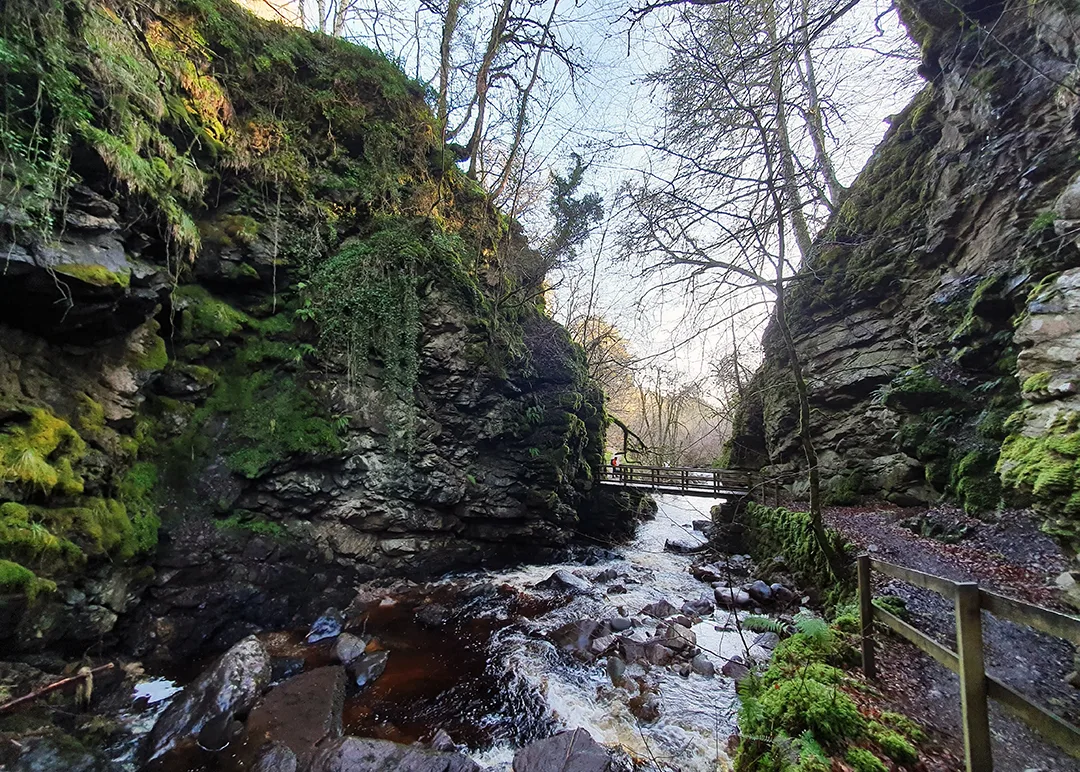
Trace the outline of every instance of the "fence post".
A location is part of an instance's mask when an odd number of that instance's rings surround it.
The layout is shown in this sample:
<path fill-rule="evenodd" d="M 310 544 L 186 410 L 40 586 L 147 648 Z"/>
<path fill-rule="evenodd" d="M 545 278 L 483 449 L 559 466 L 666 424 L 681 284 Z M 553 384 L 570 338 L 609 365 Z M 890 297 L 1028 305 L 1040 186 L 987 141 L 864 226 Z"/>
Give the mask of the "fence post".
<path fill-rule="evenodd" d="M 858 589 L 860 620 L 862 639 L 862 665 L 865 677 L 869 680 L 876 679 L 876 668 L 874 656 L 872 591 L 871 586 L 871 568 L 869 555 L 863 554 L 858 556 L 857 562 L 858 574 Z"/>
<path fill-rule="evenodd" d="M 989 727 L 986 682 L 983 655 L 981 608 L 977 583 L 957 583 L 955 608 L 956 625 L 966 769 L 970 772 L 991 772 L 992 760 Z"/>

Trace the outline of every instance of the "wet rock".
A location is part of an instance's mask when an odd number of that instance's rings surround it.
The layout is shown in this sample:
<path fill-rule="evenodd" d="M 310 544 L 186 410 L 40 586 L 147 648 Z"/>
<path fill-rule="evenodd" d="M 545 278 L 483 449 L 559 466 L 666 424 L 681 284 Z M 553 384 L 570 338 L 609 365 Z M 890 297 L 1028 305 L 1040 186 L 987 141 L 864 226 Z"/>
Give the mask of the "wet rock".
<path fill-rule="evenodd" d="M 564 569 L 556 570 L 548 579 L 536 584 L 535 588 L 572 594 L 591 594 L 592 588 L 589 582 Z"/>
<path fill-rule="evenodd" d="M 647 690 L 643 690 L 640 694 L 630 699 L 628 705 L 631 712 L 636 718 L 645 723 L 650 723 L 659 719 L 661 712 L 661 701 L 659 696 L 654 692 Z"/>
<path fill-rule="evenodd" d="M 341 611 L 336 608 L 330 607 L 312 625 L 306 637 L 307 644 L 314 643 L 338 636 L 342 631 L 344 623 L 344 616 Z"/>
<path fill-rule="evenodd" d="M 609 595 L 624 594 L 627 592 L 626 587 L 620 584 L 613 584 L 607 588 L 607 592 Z"/>
<path fill-rule="evenodd" d="M 707 547 L 707 543 L 678 539 L 673 540 L 666 540 L 664 548 L 665 551 L 677 554 L 693 554 L 702 551 Z"/>
<path fill-rule="evenodd" d="M 590 643 L 588 651 L 594 657 L 600 657 L 607 653 L 609 649 L 617 643 L 617 639 L 614 635 L 606 634 L 595 639 Z"/>
<path fill-rule="evenodd" d="M 620 647 L 624 660 L 629 663 L 636 663 L 646 661 L 646 647 L 644 643 L 624 636 L 620 638 Z"/>
<path fill-rule="evenodd" d="M 621 684 L 625 676 L 626 668 L 626 662 L 617 656 L 612 655 L 607 657 L 606 662 L 606 671 L 613 685 L 618 686 Z"/>
<path fill-rule="evenodd" d="M 180 738 L 197 735 L 208 722 L 247 711 L 270 683 L 270 658 L 263 645 L 252 635 L 235 645 L 182 691 L 157 720 L 150 735 L 146 753 L 148 761 L 170 749 Z"/>
<path fill-rule="evenodd" d="M 654 641 L 645 644 L 644 649 L 644 657 L 646 661 L 653 665 L 662 666 L 670 664 L 674 660 L 675 654 L 671 649 L 659 642 Z"/>
<path fill-rule="evenodd" d="M 369 640 L 349 633 L 342 633 L 335 642 L 333 650 L 333 656 L 335 660 L 343 665 L 350 665 L 361 657 L 364 656 Z"/>
<path fill-rule="evenodd" d="M 610 582 L 618 578 L 619 574 L 617 570 L 613 568 L 609 568 L 601 571 L 594 577 L 594 582 Z"/>
<path fill-rule="evenodd" d="M 763 580 L 756 580 L 749 585 L 746 590 L 750 597 L 760 603 L 766 603 L 772 601 L 772 590 Z"/>
<path fill-rule="evenodd" d="M 450 609 L 440 604 L 433 603 L 426 604 L 418 609 L 415 615 L 417 622 L 422 626 L 432 628 L 440 627 L 445 625 L 451 620 L 453 615 Z"/>
<path fill-rule="evenodd" d="M 692 529 L 696 531 L 702 532 L 706 532 L 710 530 L 712 526 L 712 522 L 709 520 L 692 520 Z"/>
<path fill-rule="evenodd" d="M 606 634 L 607 630 L 606 626 L 594 620 L 586 619 L 581 619 L 561 626 L 549 634 L 549 638 L 562 650 L 574 653 L 584 652 L 588 650 L 590 642 L 595 638 Z"/>
<path fill-rule="evenodd" d="M 457 746 L 454 742 L 449 734 L 440 727 L 436 732 L 428 746 L 433 750 L 443 752 L 453 752 L 457 750 Z"/>
<path fill-rule="evenodd" d="M 684 613 L 681 613 L 670 620 L 674 623 L 688 628 L 692 627 L 694 623 L 692 617 L 694 615 L 688 616 Z"/>
<path fill-rule="evenodd" d="M 414 745 L 403 745 L 387 741 L 368 738 L 344 737 L 322 744 L 313 757 L 308 772 L 388 772 L 394 770 L 413 772 L 483 772 L 482 768 L 462 754 L 436 751 Z"/>
<path fill-rule="evenodd" d="M 348 668 L 350 676 L 358 687 L 363 687 L 380 677 L 385 670 L 389 655 L 389 651 L 375 651 L 356 661 Z"/>
<path fill-rule="evenodd" d="M 703 653 L 699 653 L 693 659 L 690 664 L 693 672 L 708 677 L 714 676 L 715 672 L 715 666 L 711 660 Z"/>
<path fill-rule="evenodd" d="M 226 748 L 243 733 L 243 724 L 238 721 L 229 713 L 225 713 L 207 722 L 198 733 L 197 740 L 198 747 L 210 752 L 220 752 Z"/>
<path fill-rule="evenodd" d="M 672 650 L 677 652 L 681 652 L 696 646 L 696 634 L 690 629 L 682 625 L 676 624 L 663 630 L 661 636 L 663 645 Z"/>
<path fill-rule="evenodd" d="M 607 621 L 607 623 L 614 632 L 623 632 L 629 629 L 633 626 L 633 620 L 627 617 L 615 617 Z"/>
<path fill-rule="evenodd" d="M 685 602 L 680 610 L 684 614 L 691 616 L 703 617 L 712 614 L 715 609 L 715 605 L 712 599 L 704 595 L 695 600 Z"/>
<path fill-rule="evenodd" d="M 658 619 L 664 619 L 677 613 L 678 609 L 666 600 L 660 600 L 644 607 L 641 611 L 642 614 Z"/>
<path fill-rule="evenodd" d="M 725 577 L 725 573 L 721 567 L 716 563 L 703 565 L 695 565 L 691 566 L 690 571 L 691 575 L 700 580 L 711 584 L 723 581 Z"/>
<path fill-rule="evenodd" d="M 346 678 L 344 668 L 336 666 L 315 669 L 292 678 L 269 692 L 251 712 L 247 724 L 249 742 L 256 745 L 265 742 L 281 743 L 293 752 L 300 767 L 304 768 L 319 742 L 340 737 L 342 733 L 342 717 Z"/>
<path fill-rule="evenodd" d="M 741 608 L 750 605 L 751 601 L 750 595 L 745 591 L 738 588 L 726 587 L 718 587 L 714 589 L 714 596 L 717 606 L 725 608 Z"/>
<path fill-rule="evenodd" d="M 734 679 L 736 683 L 740 683 L 749 676 L 751 672 L 749 667 L 742 658 L 741 656 L 736 656 L 724 663 L 721 668 L 722 674 Z"/>
<path fill-rule="evenodd" d="M 797 596 L 794 592 L 783 585 L 779 583 L 775 583 L 770 586 L 775 602 L 784 605 L 789 604 L 796 600 Z"/>
<path fill-rule="evenodd" d="M 284 680 L 302 672 L 305 666 L 305 660 L 301 657 L 274 657 L 271 661 L 271 681 L 276 683 Z"/>
<path fill-rule="evenodd" d="M 581 728 L 557 734 L 552 737 L 532 743 L 521 749 L 515 754 L 513 762 L 513 772 L 610 772 L 612 765 L 610 756 L 605 748 L 592 739 L 588 732 Z"/>
<path fill-rule="evenodd" d="M 689 677 L 689 676 L 692 671 L 690 664 L 683 662 L 674 665 L 672 669 L 679 675 L 685 678 Z"/>
<path fill-rule="evenodd" d="M 751 646 L 760 646 L 760 647 L 772 650 L 778 646 L 780 641 L 779 635 L 774 632 L 765 632 L 758 635 L 751 644 Z"/>
<path fill-rule="evenodd" d="M 295 753 L 288 747 L 280 743 L 273 742 L 264 746 L 259 750 L 252 772 L 297 772 L 297 758 Z"/>
<path fill-rule="evenodd" d="M 43 733 L 19 738 L 17 744 L 5 741 L 0 747 L 0 769 L 17 772 L 119 772 L 120 768 L 93 751 L 83 747 L 76 739 L 58 730 L 50 729 Z"/>

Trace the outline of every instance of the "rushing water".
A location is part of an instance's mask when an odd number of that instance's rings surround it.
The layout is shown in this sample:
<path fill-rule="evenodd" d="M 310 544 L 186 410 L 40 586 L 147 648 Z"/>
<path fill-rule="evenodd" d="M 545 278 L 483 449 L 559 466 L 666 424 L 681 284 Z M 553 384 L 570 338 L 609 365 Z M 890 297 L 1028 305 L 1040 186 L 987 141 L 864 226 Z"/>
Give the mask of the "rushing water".
<path fill-rule="evenodd" d="M 719 610 L 694 626 L 698 647 L 715 663 L 717 676 L 681 675 L 666 667 L 628 666 L 623 689 L 612 685 L 603 659 L 587 665 L 558 650 L 543 634 L 571 621 L 631 616 L 638 622 L 631 634 L 641 641 L 652 636 L 656 623 L 640 616 L 641 608 L 662 598 L 677 607 L 712 591 L 687 572 L 693 558 L 663 551 L 666 540 L 702 541 L 690 522 L 707 518 L 715 500 L 659 495 L 657 517 L 641 525 L 633 543 L 585 562 L 528 566 L 500 573 L 474 572 L 451 575 L 433 583 L 374 590 L 365 613 L 349 621 L 349 630 L 375 636 L 375 644 L 391 652 L 384 675 L 345 701 L 345 733 L 406 742 L 429 740 L 436 729 L 443 729 L 481 764 L 499 772 L 509 771 L 514 749 L 561 729 L 581 727 L 642 769 L 714 772 L 731 768 L 725 749 L 735 725 L 736 700 L 733 681 L 718 674 L 725 659 L 746 650 L 728 612 Z M 296 657 L 310 668 L 331 663 L 332 641 L 306 646 L 301 630 L 261 635 L 274 657 Z M 191 750 L 154 768 L 169 770 L 232 770 L 245 768 L 243 743 L 218 755 Z M 590 579 L 612 569 L 619 578 L 593 584 L 593 592 L 569 597 L 534 587 L 561 568 Z M 141 687 L 154 706 L 131 720 L 132 727 L 145 731 L 169 697 L 167 681 Z M 659 719 L 641 722 L 631 709 L 638 692 L 659 696 Z M 626 592 L 610 593 L 619 584 Z"/>

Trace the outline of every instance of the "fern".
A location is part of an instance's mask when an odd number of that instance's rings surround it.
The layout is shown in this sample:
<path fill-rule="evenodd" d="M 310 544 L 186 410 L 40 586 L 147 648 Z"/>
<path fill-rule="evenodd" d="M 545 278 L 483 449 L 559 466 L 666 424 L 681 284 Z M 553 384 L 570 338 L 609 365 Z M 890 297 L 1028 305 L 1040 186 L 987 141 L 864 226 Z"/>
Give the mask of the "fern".
<path fill-rule="evenodd" d="M 743 619 L 741 623 L 743 627 L 752 632 L 759 633 L 772 632 L 780 636 L 788 635 L 790 631 L 787 625 L 782 621 L 763 616 L 753 615 L 749 615 Z"/>
<path fill-rule="evenodd" d="M 795 616 L 794 622 L 796 629 L 812 642 L 825 644 L 831 638 L 832 634 L 828 624 L 822 619 L 814 616 L 808 613 L 801 613 Z"/>

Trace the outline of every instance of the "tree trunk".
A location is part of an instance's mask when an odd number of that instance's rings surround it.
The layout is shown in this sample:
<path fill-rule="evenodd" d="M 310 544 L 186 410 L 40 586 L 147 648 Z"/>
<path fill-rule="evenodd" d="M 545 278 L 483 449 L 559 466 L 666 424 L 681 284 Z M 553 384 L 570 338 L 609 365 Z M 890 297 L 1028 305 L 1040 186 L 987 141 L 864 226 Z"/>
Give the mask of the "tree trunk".
<path fill-rule="evenodd" d="M 449 138 L 446 136 L 448 120 L 448 99 L 451 64 L 451 47 L 453 36 L 458 24 L 458 16 L 461 0 L 448 0 L 447 10 L 443 20 L 442 34 L 440 48 L 439 91 L 437 109 L 437 117 L 445 140 Z"/>

